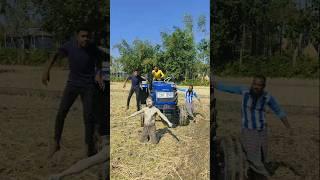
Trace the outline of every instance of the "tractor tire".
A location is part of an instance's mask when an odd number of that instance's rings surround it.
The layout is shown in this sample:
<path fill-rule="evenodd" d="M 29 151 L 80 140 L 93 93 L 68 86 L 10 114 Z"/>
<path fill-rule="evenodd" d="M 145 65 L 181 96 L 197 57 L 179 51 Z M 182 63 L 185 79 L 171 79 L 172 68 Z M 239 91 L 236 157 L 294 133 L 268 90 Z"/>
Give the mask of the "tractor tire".
<path fill-rule="evenodd" d="M 220 142 L 220 146 L 218 151 L 219 167 L 218 179 L 221 180 L 245 180 L 245 172 L 247 169 L 247 162 L 243 151 L 241 146 L 240 141 L 233 137 L 223 137 Z"/>
<path fill-rule="evenodd" d="M 187 126 L 190 122 L 189 118 L 188 120 L 188 115 L 186 111 L 185 107 L 180 107 L 179 110 L 179 125 L 182 126 Z"/>

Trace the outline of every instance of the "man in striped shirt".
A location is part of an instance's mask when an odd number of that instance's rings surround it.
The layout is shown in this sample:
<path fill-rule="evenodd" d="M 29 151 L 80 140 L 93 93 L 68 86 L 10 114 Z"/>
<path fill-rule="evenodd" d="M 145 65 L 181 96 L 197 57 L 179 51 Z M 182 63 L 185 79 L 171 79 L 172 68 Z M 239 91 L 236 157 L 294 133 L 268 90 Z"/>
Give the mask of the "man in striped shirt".
<path fill-rule="evenodd" d="M 190 117 L 194 118 L 194 110 L 193 97 L 195 97 L 199 102 L 200 103 L 201 103 L 200 99 L 196 93 L 193 89 L 193 85 L 189 85 L 188 89 L 184 88 L 177 88 L 178 91 L 180 91 L 184 92 L 185 98 L 185 104 L 187 112 Z"/>
<path fill-rule="evenodd" d="M 242 95 L 242 108 L 241 112 L 242 116 L 241 141 L 248 160 L 250 164 L 251 169 L 258 173 L 269 176 L 269 172 L 265 169 L 264 163 L 266 163 L 267 155 L 267 130 L 265 114 L 266 106 L 269 106 L 271 109 L 288 129 L 290 129 L 286 114 L 281 108 L 274 97 L 264 90 L 266 85 L 266 77 L 258 75 L 254 77 L 250 88 L 239 87 L 235 86 L 230 86 L 224 85 L 220 83 L 215 83 L 214 87 L 218 90 L 225 92 Z"/>

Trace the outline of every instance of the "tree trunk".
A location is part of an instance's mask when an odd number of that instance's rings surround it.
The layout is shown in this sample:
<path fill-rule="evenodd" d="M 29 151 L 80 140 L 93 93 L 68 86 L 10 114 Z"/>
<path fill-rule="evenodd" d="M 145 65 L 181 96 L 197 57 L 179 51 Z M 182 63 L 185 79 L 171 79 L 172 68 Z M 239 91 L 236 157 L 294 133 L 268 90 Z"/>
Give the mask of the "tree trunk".
<path fill-rule="evenodd" d="M 298 55 L 300 55 L 302 51 L 302 39 L 303 35 L 301 32 L 299 36 L 298 49 Z"/>
<path fill-rule="evenodd" d="M 280 34 L 279 32 L 280 39 L 279 37 L 280 43 L 280 52 L 279 50 L 280 54 L 281 57 L 282 53 L 282 38 L 283 26 L 283 22 L 280 27 Z"/>
<path fill-rule="evenodd" d="M 6 38 L 7 40 L 6 31 L 4 34 L 4 48 L 7 48 L 7 43 Z"/>
<path fill-rule="evenodd" d="M 245 46 L 245 40 L 246 28 L 244 23 L 242 27 L 243 30 L 242 33 L 241 47 L 240 52 L 240 59 L 239 64 L 241 68 L 243 61 L 243 57 Z"/>
<path fill-rule="evenodd" d="M 292 62 L 293 67 L 295 67 L 296 63 L 296 61 L 298 54 L 298 47 L 296 47 L 294 51 Z"/>
<path fill-rule="evenodd" d="M 257 36 L 256 27 L 254 27 L 251 33 L 252 34 L 251 41 L 252 41 L 251 46 L 251 55 L 254 56 L 256 55 L 256 41 L 257 37 L 255 36 Z"/>

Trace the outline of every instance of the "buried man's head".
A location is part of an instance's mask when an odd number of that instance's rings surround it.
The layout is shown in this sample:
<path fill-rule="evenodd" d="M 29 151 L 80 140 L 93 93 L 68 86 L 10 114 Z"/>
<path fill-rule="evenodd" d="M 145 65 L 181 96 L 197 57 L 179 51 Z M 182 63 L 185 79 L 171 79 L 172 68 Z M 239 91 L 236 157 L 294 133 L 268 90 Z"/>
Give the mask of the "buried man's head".
<path fill-rule="evenodd" d="M 149 96 L 146 100 L 146 104 L 148 108 L 149 106 L 149 108 L 153 106 L 153 101 L 151 97 Z"/>

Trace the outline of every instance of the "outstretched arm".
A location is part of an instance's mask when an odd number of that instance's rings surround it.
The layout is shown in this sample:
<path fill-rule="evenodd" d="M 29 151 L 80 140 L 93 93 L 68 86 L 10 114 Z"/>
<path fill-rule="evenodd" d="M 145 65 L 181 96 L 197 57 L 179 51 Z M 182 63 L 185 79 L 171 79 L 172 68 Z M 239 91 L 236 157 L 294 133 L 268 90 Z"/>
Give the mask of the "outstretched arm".
<path fill-rule="evenodd" d="M 172 124 L 164 114 L 162 113 L 161 112 L 158 108 L 156 111 L 159 116 L 166 122 L 168 122 L 166 123 L 170 126 L 168 127 L 172 127 Z"/>
<path fill-rule="evenodd" d="M 176 89 L 181 92 L 185 92 L 189 89 L 185 88 L 179 88 L 177 87 Z"/>
<path fill-rule="evenodd" d="M 134 113 L 127 117 L 125 118 L 128 119 L 135 116 L 144 112 L 144 109 L 141 109 L 141 110 Z"/>
<path fill-rule="evenodd" d="M 214 83 L 214 88 L 215 88 L 220 91 L 226 92 L 234 94 L 238 94 L 241 95 L 243 90 L 246 88 L 239 86 L 233 86 L 225 85 L 221 83 Z"/>
<path fill-rule="evenodd" d="M 85 159 L 79 161 L 64 171 L 56 175 L 52 175 L 49 179 L 50 180 L 59 180 L 62 178 L 70 175 L 79 173 L 86 169 L 87 169 L 92 166 L 102 163 L 108 160 L 110 158 L 108 157 L 107 156 L 107 150 L 108 146 L 105 146 L 100 152 L 95 155 Z"/>

